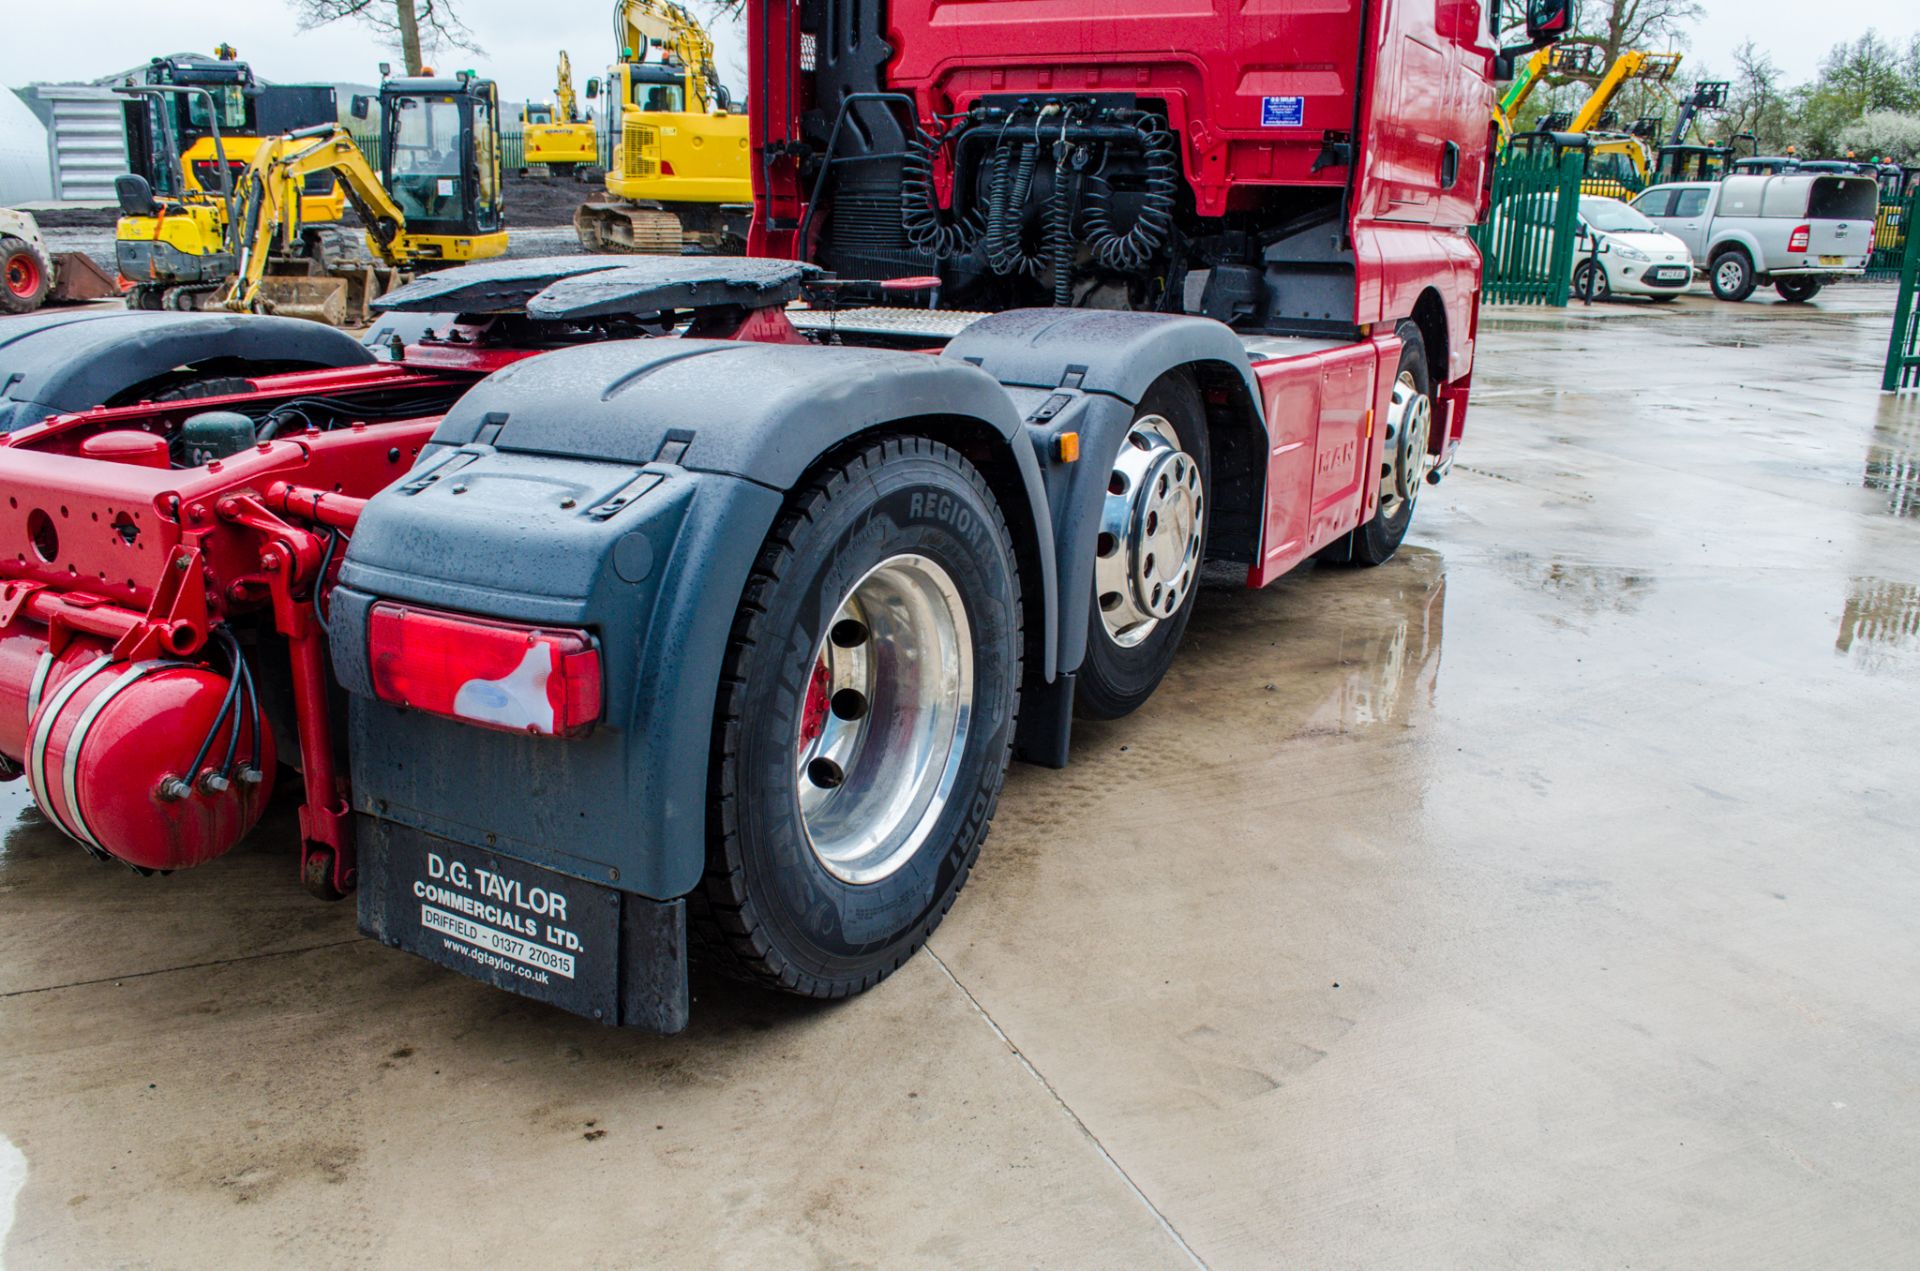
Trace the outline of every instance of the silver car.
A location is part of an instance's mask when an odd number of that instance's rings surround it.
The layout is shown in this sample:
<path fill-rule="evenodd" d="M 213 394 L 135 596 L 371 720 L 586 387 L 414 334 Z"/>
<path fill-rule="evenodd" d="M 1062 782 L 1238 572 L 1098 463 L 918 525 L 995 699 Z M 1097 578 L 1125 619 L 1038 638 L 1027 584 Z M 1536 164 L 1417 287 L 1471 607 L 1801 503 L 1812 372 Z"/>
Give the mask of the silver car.
<path fill-rule="evenodd" d="M 1793 303 L 1811 300 L 1829 280 L 1864 274 L 1873 246 L 1879 192 L 1877 182 L 1864 176 L 1789 174 L 1775 175 L 1735 175 L 1717 183 L 1666 184 L 1650 188 L 1635 199 L 1632 206 L 1663 229 L 1681 239 L 1704 268 L 1715 295 L 1726 301 L 1745 301 L 1760 284 L 1770 283 L 1782 298 Z"/>

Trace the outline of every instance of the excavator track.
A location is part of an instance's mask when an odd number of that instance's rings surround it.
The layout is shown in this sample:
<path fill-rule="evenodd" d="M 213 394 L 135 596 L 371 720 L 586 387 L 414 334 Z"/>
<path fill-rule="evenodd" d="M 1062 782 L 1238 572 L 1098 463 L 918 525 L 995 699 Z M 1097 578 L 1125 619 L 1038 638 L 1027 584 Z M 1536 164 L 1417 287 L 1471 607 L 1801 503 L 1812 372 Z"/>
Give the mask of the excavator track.
<path fill-rule="evenodd" d="M 659 207 L 624 203 L 583 204 L 575 210 L 575 227 L 584 250 L 599 254 L 681 255 L 688 244 L 681 220 L 675 213 Z"/>

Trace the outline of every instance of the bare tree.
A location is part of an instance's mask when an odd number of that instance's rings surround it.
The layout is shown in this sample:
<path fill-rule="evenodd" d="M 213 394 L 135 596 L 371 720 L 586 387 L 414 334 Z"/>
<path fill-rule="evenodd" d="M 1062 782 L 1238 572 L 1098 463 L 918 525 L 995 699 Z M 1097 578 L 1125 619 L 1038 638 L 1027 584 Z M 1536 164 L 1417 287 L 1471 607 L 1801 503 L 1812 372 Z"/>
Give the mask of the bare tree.
<path fill-rule="evenodd" d="M 1704 16 L 1701 0 L 1579 0 L 1577 8 L 1577 33 L 1568 41 L 1598 47 L 1604 56 L 1604 65 L 1609 65 L 1625 51 L 1676 47 L 1684 43 L 1686 30 Z"/>
<path fill-rule="evenodd" d="M 408 75 L 420 75 L 425 67 L 424 53 L 448 46 L 483 53 L 454 9 L 454 0 L 288 0 L 299 15 L 302 29 L 311 29 L 343 19 L 354 19 L 377 31 L 399 51 Z"/>

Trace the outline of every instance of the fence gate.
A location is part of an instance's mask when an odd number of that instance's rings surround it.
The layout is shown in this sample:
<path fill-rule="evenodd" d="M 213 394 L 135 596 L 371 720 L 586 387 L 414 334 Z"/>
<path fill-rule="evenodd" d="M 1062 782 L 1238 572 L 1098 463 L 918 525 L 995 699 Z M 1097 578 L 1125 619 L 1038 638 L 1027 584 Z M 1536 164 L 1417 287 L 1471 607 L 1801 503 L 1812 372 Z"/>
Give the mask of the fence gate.
<path fill-rule="evenodd" d="M 1869 262 L 1867 278 L 1871 281 L 1898 282 L 1910 229 L 1913 222 L 1912 200 L 1883 199 L 1877 215 L 1873 252 Z M 1916 190 L 1920 192 L 1920 182 L 1916 182 Z"/>
<path fill-rule="evenodd" d="M 1920 387 L 1920 236 L 1910 232 L 1920 214 L 1920 190 L 1908 200 L 1904 215 L 1905 224 L 1908 228 L 1899 296 L 1883 382 L 1884 391 L 1893 392 Z"/>
<path fill-rule="evenodd" d="M 1578 221 L 1578 200 L 1586 168 L 1586 154 L 1572 149 L 1558 156 L 1544 149 L 1536 154 L 1510 147 L 1493 176 L 1492 209 L 1487 221 L 1471 232 L 1484 260 L 1483 296 L 1487 303 L 1566 307 L 1570 297 Z"/>

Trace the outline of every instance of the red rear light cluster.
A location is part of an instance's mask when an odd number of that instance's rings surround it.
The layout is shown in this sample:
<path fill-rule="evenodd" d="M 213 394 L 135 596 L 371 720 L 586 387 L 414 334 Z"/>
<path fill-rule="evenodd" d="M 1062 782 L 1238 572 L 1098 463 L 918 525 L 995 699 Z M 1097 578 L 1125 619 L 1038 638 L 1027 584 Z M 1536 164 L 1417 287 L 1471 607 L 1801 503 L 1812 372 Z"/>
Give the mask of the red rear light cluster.
<path fill-rule="evenodd" d="M 1810 248 L 1811 229 L 1810 225 L 1802 225 L 1794 230 L 1790 237 L 1788 250 L 1792 253 L 1806 253 Z"/>
<path fill-rule="evenodd" d="M 524 626 L 382 602 L 373 607 L 370 620 L 369 649 L 374 690 L 381 700 L 499 730 L 557 736 L 575 735 L 591 727 L 603 713 L 602 671 L 599 650 L 585 631 Z"/>

